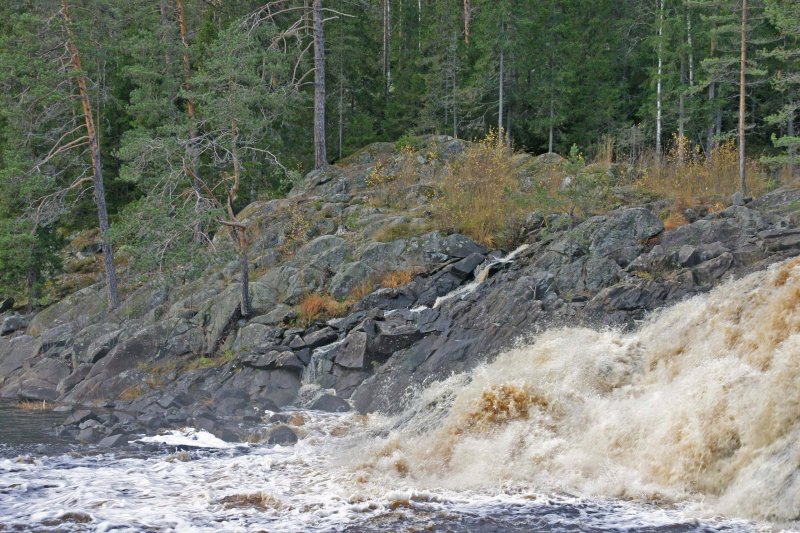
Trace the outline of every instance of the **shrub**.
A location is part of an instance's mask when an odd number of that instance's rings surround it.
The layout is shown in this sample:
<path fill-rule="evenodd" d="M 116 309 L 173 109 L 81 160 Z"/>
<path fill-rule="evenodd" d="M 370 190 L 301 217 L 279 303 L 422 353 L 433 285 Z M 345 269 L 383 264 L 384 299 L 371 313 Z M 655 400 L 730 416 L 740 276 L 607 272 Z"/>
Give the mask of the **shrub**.
<path fill-rule="evenodd" d="M 519 183 L 512 160 L 513 152 L 495 132 L 490 132 L 484 139 L 468 147 L 463 157 L 449 166 L 444 176 L 442 197 L 437 202 L 437 216 L 440 223 L 446 228 L 466 234 L 476 241 L 489 246 L 496 246 L 502 243 L 506 229 L 511 226 L 512 221 L 521 214 L 512 201 L 514 195 L 519 193 Z"/>

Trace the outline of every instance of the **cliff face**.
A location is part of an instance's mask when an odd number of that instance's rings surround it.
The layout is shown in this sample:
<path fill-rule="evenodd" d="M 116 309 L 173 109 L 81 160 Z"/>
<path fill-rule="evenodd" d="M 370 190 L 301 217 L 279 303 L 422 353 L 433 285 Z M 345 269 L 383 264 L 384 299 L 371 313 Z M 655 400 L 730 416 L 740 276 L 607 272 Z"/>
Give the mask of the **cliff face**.
<path fill-rule="evenodd" d="M 152 281 L 133 290 L 114 313 L 106 311 L 101 282 L 84 288 L 31 318 L 29 325 L 7 312 L 0 344 L 0 397 L 51 401 L 114 409 L 72 422 L 84 440 L 187 423 L 226 435 L 240 422 L 259 418 L 265 407 L 274 410 L 289 404 L 345 409 L 347 405 L 321 393 L 331 389 L 363 411 L 398 410 L 409 387 L 477 366 L 525 335 L 560 325 L 629 326 L 649 311 L 708 290 L 721 280 L 759 269 L 800 252 L 800 190 L 778 190 L 748 204 L 728 207 L 666 233 L 653 205 L 628 205 L 582 221 L 569 216 L 529 217 L 519 250 L 490 250 L 462 235 L 431 231 L 431 204 L 442 168 L 465 149 L 461 141 L 440 137 L 429 139 L 429 152 L 397 154 L 390 144 L 373 145 L 336 166 L 309 174 L 286 199 L 251 204 L 240 214 L 250 231 L 252 317 L 241 318 L 238 309 L 240 286 L 237 262 L 209 267 L 200 278 L 189 282 Z M 308 294 L 325 294 L 318 314 L 309 309 Z M 227 245 L 222 234 L 217 245 Z"/>

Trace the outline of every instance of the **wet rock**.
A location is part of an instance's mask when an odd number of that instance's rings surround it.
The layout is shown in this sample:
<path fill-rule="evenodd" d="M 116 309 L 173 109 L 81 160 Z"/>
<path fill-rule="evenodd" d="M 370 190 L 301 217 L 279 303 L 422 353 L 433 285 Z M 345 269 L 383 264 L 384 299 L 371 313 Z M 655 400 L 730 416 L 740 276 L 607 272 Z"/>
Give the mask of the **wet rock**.
<path fill-rule="evenodd" d="M 95 427 L 89 427 L 81 430 L 77 435 L 77 440 L 83 443 L 95 443 L 103 438 L 103 433 Z"/>
<path fill-rule="evenodd" d="M 369 352 L 373 355 L 384 356 L 388 356 L 413 344 L 424 336 L 417 328 L 412 325 L 404 323 L 369 321 L 365 322 L 364 329 L 368 336 L 367 346 Z"/>
<path fill-rule="evenodd" d="M 63 425 L 67 426 L 74 425 L 79 425 L 84 422 L 88 420 L 97 420 L 97 415 L 90 410 L 82 409 L 73 412 L 63 421 Z"/>
<path fill-rule="evenodd" d="M 771 252 L 800 248 L 800 228 L 783 228 L 759 232 L 758 237 L 762 239 L 764 243 L 763 246 L 766 251 Z"/>
<path fill-rule="evenodd" d="M 271 445 L 281 445 L 285 446 L 294 444 L 299 440 L 296 434 L 288 425 L 280 425 L 270 431 L 266 442 Z"/>
<path fill-rule="evenodd" d="M 360 331 L 352 331 L 346 338 L 342 346 L 338 349 L 334 361 L 339 365 L 348 368 L 360 369 L 365 367 L 368 361 L 367 350 L 367 333 Z"/>
<path fill-rule="evenodd" d="M 346 412 L 351 410 L 349 403 L 345 400 L 339 397 L 327 394 L 325 394 L 313 402 L 310 407 L 311 409 L 335 413 Z"/>
<path fill-rule="evenodd" d="M 128 436 L 122 433 L 118 433 L 109 436 L 102 439 L 98 442 L 98 446 L 106 448 L 114 448 L 121 447 L 127 445 L 128 441 Z"/>
<path fill-rule="evenodd" d="M 452 265 L 451 272 L 462 279 L 465 279 L 473 275 L 475 269 L 485 261 L 485 255 L 478 253 L 473 253 Z"/>
<path fill-rule="evenodd" d="M 730 269 L 733 264 L 733 255 L 727 252 L 714 259 L 704 262 L 693 270 L 697 283 L 701 285 L 708 285 L 713 283 L 718 280 Z"/>

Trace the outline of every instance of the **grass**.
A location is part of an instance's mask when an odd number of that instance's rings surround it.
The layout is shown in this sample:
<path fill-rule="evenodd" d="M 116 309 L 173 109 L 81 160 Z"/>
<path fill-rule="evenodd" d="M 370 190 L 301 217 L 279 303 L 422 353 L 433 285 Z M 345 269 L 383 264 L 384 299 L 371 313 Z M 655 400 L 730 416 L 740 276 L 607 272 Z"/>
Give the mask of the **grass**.
<path fill-rule="evenodd" d="M 401 271 L 397 271 L 389 272 L 384 275 L 380 282 L 380 287 L 385 288 L 396 289 L 411 282 L 415 273 L 413 270 L 403 270 Z"/>
<path fill-rule="evenodd" d="M 209 357 L 205 355 L 192 359 L 184 368 L 186 371 L 197 370 L 201 370 L 220 367 L 233 361 L 236 354 L 231 350 L 226 350 L 213 357 Z"/>
<path fill-rule="evenodd" d="M 21 410 L 26 411 L 43 411 L 50 410 L 54 407 L 52 404 L 48 404 L 45 400 L 40 401 L 28 400 L 21 400 L 16 403 L 16 407 Z"/>
<path fill-rule="evenodd" d="M 297 306 L 298 319 L 298 323 L 304 326 L 307 326 L 316 321 L 320 321 L 345 315 L 351 306 L 351 302 L 338 300 L 326 293 L 309 293 L 304 296 Z"/>
<path fill-rule="evenodd" d="M 429 232 L 436 228 L 431 224 L 415 224 L 403 222 L 401 223 L 388 225 L 381 228 L 373 235 L 373 239 L 380 242 L 390 242 L 399 239 L 418 236 Z"/>
<path fill-rule="evenodd" d="M 146 391 L 146 387 L 141 384 L 137 384 L 128 387 L 121 392 L 118 398 L 123 401 L 132 401 L 137 399 L 144 395 Z"/>
<path fill-rule="evenodd" d="M 671 149 L 657 165 L 651 155 L 650 161 L 645 164 L 641 179 L 635 185 L 641 189 L 672 202 L 669 214 L 664 222 L 666 229 L 673 229 L 688 222 L 682 215 L 687 208 L 706 206 L 713 212 L 727 207 L 731 195 L 738 190 L 738 152 L 734 141 L 729 141 L 718 145 L 709 157 L 705 156 L 697 146 L 692 146 L 684 141 L 675 140 Z M 746 163 L 748 194 L 752 196 L 759 196 L 767 191 L 770 184 L 760 165 L 752 160 Z"/>

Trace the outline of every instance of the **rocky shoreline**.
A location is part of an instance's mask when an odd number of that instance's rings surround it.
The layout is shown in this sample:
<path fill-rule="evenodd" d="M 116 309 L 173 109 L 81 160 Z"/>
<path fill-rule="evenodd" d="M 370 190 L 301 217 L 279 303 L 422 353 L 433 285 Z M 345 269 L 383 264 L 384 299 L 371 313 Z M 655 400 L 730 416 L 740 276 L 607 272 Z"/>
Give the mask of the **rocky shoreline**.
<path fill-rule="evenodd" d="M 53 402 L 68 414 L 60 431 L 83 441 L 111 447 L 126 443 L 126 436 L 190 425 L 231 441 L 257 437 L 271 444 L 296 442 L 285 405 L 325 410 L 400 411 L 410 387 L 472 368 L 513 344 L 515 340 L 555 326 L 632 327 L 649 311 L 707 291 L 724 280 L 759 270 L 800 252 L 800 189 L 779 189 L 755 200 L 710 213 L 686 213 L 689 223 L 665 232 L 656 204 L 628 205 L 582 220 L 569 216 L 529 216 L 518 251 L 488 249 L 461 235 L 426 230 L 427 192 L 441 164 L 464 150 L 462 142 L 444 137 L 435 139 L 443 161 L 416 161 L 418 180 L 404 189 L 405 205 L 401 210 L 377 206 L 373 199 L 385 193 L 370 185 L 368 177 L 390 145 L 378 145 L 360 153 L 342 165 L 311 173 L 287 199 L 252 204 L 239 217 L 254 228 L 252 298 L 255 315 L 244 318 L 238 314 L 239 285 L 235 261 L 209 270 L 195 281 L 146 283 L 132 291 L 115 312 L 106 312 L 101 282 L 87 287 L 29 318 L 4 309 L 0 342 L 0 398 Z M 336 298 L 351 297 L 365 280 L 400 271 L 413 273 L 407 283 L 361 293 L 344 316 L 302 323 L 296 308 L 304 295 L 321 291 Z M 270 431 L 253 437 L 251 428 L 267 420 Z M 307 238 L 293 241 L 298 220 L 302 220 Z"/>

